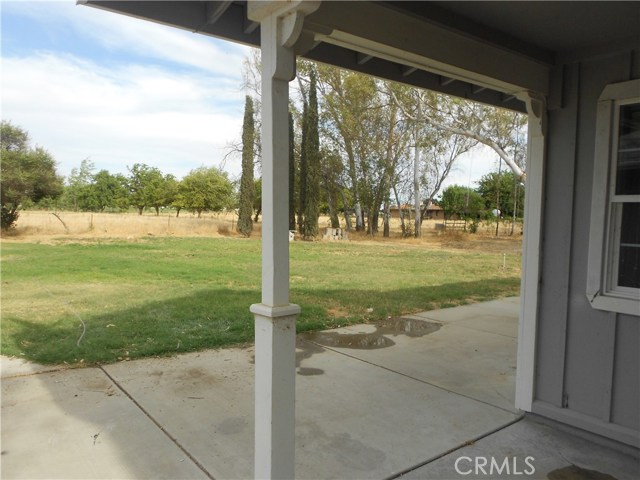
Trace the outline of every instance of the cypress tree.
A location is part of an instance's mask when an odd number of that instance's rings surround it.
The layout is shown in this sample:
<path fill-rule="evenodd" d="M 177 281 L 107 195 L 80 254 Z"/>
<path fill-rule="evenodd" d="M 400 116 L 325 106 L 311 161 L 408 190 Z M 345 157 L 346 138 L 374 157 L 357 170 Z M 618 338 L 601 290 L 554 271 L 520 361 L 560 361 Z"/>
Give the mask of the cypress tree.
<path fill-rule="evenodd" d="M 295 169 L 294 146 L 294 122 L 292 113 L 289 111 L 289 230 L 296 230 L 295 204 Z"/>
<path fill-rule="evenodd" d="M 249 237 L 253 228 L 252 216 L 255 191 L 254 190 L 254 146 L 255 132 L 253 102 L 250 96 L 247 95 L 245 101 L 245 108 L 242 135 L 242 170 L 240 186 L 239 215 L 237 226 L 237 231 L 243 235 Z"/>
<path fill-rule="evenodd" d="M 307 110 L 306 124 L 306 138 L 303 153 L 306 153 L 306 169 L 304 222 L 303 235 L 305 238 L 310 239 L 318 235 L 318 224 L 320 200 L 320 157 L 319 134 L 318 108 L 317 95 L 317 78 L 314 70 L 312 69 L 310 75 L 309 102 Z"/>
<path fill-rule="evenodd" d="M 308 118 L 308 107 L 306 99 L 303 98 L 302 131 L 301 136 L 300 159 L 299 182 L 298 221 L 298 229 L 301 235 L 305 235 L 304 225 L 305 225 L 304 217 L 307 204 L 306 198 L 307 192 L 307 150 L 306 146 L 307 142 Z"/>

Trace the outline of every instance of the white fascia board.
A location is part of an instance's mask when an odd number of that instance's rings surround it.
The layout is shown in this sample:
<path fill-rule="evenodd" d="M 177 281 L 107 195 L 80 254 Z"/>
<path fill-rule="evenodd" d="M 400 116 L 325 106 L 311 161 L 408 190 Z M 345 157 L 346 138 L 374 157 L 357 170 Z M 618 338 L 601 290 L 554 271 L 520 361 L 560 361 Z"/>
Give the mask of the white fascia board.
<path fill-rule="evenodd" d="M 496 45 L 483 41 L 372 2 L 323 2 L 319 9 L 307 17 L 310 29 L 317 31 L 314 26 L 332 31 L 325 35 L 318 35 L 316 39 L 381 58 L 489 88 L 511 93 L 526 91 L 547 95 L 549 90 L 550 65 Z"/>

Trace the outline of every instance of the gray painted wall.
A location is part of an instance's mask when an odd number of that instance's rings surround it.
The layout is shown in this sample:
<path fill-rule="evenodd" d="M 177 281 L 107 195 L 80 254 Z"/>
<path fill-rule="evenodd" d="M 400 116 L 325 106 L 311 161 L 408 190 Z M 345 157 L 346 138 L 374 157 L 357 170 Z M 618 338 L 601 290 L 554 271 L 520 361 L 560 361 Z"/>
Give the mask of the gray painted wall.
<path fill-rule="evenodd" d="M 542 278 L 540 286 L 534 412 L 640 448 L 640 317 L 594 310 L 585 298 L 586 282 L 597 101 L 605 85 L 640 78 L 640 50 L 629 50 L 618 53 L 564 64 L 561 77 L 562 107 L 549 112 L 549 129 L 545 178 L 545 204 L 543 218 Z"/>

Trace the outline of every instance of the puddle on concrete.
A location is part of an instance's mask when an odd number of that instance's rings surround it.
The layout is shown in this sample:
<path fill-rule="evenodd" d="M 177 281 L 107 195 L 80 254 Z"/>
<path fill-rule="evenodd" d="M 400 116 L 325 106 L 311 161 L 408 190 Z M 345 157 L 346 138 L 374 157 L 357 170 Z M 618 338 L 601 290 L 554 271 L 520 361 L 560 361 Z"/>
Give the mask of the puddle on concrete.
<path fill-rule="evenodd" d="M 569 466 L 554 470 L 548 473 L 547 478 L 549 480 L 618 480 L 609 474 L 605 474 L 594 470 L 585 469 L 575 465 Z"/>
<path fill-rule="evenodd" d="M 396 344 L 389 336 L 405 335 L 411 337 L 421 337 L 436 332 L 441 328 L 442 324 L 436 322 L 432 322 L 421 320 L 398 318 L 391 318 L 375 324 L 375 331 L 370 333 L 344 333 L 333 331 L 313 332 L 300 335 L 305 340 L 328 347 L 346 348 L 353 349 L 364 349 L 368 350 L 373 349 L 386 348 Z"/>
<path fill-rule="evenodd" d="M 315 354 L 324 352 L 326 347 L 331 347 L 355 349 L 375 349 L 391 347 L 396 344 L 389 336 L 405 335 L 411 337 L 421 337 L 436 332 L 443 326 L 439 323 L 422 320 L 398 318 L 390 318 L 373 325 L 376 331 L 369 333 L 342 333 L 334 331 L 311 332 L 298 334 L 296 345 L 296 360 L 297 374 L 304 376 L 312 376 L 321 375 L 325 373 L 321 368 L 301 367 L 302 362 L 310 358 Z M 255 355 L 250 358 L 250 364 L 255 364 Z"/>
<path fill-rule="evenodd" d="M 325 349 L 318 345 L 308 342 L 303 341 L 299 338 L 297 338 L 296 345 L 296 360 L 297 374 L 304 376 L 313 376 L 325 374 L 324 370 L 318 368 L 304 367 L 301 366 L 302 362 L 310 358 L 315 354 L 320 353 L 325 351 Z"/>
<path fill-rule="evenodd" d="M 324 370 L 316 368 L 304 367 L 299 367 L 297 372 L 299 375 L 306 376 L 311 376 L 320 375 L 324 374 Z"/>

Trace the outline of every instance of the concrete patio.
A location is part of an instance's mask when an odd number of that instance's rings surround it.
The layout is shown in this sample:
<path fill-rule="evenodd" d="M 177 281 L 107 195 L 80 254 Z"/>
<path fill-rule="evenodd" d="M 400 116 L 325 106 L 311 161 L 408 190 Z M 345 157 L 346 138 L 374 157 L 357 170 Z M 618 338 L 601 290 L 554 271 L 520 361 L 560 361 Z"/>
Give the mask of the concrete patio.
<path fill-rule="evenodd" d="M 408 478 L 586 478 L 598 478 L 635 479 L 640 473 L 640 461 L 632 456 L 526 418 L 513 408 L 515 377 L 518 298 L 507 299 L 430 312 L 373 325 L 360 325 L 324 332 L 297 336 L 296 474 L 298 478 L 384 479 L 397 477 Z M 123 362 L 98 368 L 52 369 L 2 357 L 2 478 L 154 479 L 249 478 L 253 477 L 253 348 L 234 348 L 181 355 L 176 357 Z M 477 470 L 476 457 L 495 458 L 501 465 L 506 457 L 510 466 L 499 473 Z"/>

